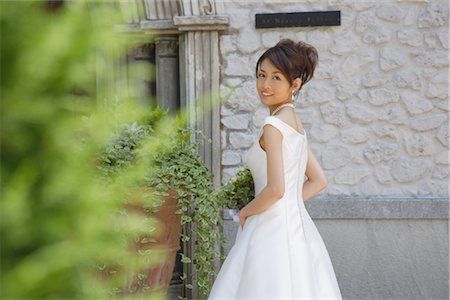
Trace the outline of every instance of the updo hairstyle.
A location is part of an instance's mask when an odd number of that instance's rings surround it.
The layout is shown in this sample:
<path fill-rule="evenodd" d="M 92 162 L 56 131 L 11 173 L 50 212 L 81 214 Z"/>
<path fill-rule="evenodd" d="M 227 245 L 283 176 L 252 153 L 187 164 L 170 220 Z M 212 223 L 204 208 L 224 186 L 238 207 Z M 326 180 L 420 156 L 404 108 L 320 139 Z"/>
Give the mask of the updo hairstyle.
<path fill-rule="evenodd" d="M 318 62 L 318 51 L 311 45 L 300 41 L 296 43 L 290 39 L 283 39 L 274 46 L 262 54 L 256 65 L 256 75 L 257 75 L 261 64 L 264 59 L 268 59 L 275 67 L 279 69 L 288 80 L 291 86 L 296 78 L 300 78 L 302 82 L 301 88 L 305 84 L 312 78 Z"/>

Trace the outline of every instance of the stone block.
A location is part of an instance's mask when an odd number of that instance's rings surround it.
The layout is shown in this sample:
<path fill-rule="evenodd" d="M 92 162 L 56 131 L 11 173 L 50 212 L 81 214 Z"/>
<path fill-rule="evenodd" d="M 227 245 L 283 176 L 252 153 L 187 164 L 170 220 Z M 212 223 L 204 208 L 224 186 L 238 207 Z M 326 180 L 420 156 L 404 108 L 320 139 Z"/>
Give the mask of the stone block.
<path fill-rule="evenodd" d="M 337 184 L 354 185 L 358 183 L 363 178 L 369 175 L 371 170 L 359 167 L 349 167 L 342 170 L 341 170 L 335 175 L 334 180 Z"/>
<path fill-rule="evenodd" d="M 253 136 L 246 133 L 240 132 L 231 132 L 230 131 L 229 136 L 230 143 L 233 149 L 241 149 L 250 147 L 253 143 L 255 139 Z"/>
<path fill-rule="evenodd" d="M 376 87 L 384 85 L 388 80 L 388 79 L 383 73 L 382 75 L 379 71 L 373 70 L 371 70 L 363 74 L 361 82 L 364 87 Z"/>
<path fill-rule="evenodd" d="M 441 144 L 448 147 L 449 146 L 450 134 L 450 127 L 448 122 L 445 122 L 437 131 L 436 138 L 438 139 Z"/>
<path fill-rule="evenodd" d="M 226 128 L 231 129 L 238 129 L 236 130 L 243 129 L 247 129 L 249 124 L 250 118 L 248 114 L 242 114 L 238 115 L 233 115 L 227 116 L 222 118 L 221 122 Z"/>
<path fill-rule="evenodd" d="M 339 145 L 327 145 L 327 147 L 322 151 L 321 155 L 322 167 L 327 170 L 332 170 L 337 169 L 346 165 L 352 160 L 352 154 L 349 148 L 345 146 Z"/>
<path fill-rule="evenodd" d="M 365 32 L 369 30 L 372 30 L 376 27 L 378 23 L 376 19 L 375 15 L 372 11 L 368 10 L 370 11 L 364 11 L 359 13 L 356 18 L 355 30 L 357 33 L 361 33 Z"/>
<path fill-rule="evenodd" d="M 321 30 L 312 30 L 307 32 L 306 37 L 307 37 L 306 41 L 311 44 L 319 50 L 328 50 L 333 40 L 332 37 L 331 33 L 329 31 Z"/>
<path fill-rule="evenodd" d="M 322 143 L 330 141 L 338 135 L 338 131 L 335 125 L 324 124 L 318 123 L 320 124 L 313 125 L 309 131 L 309 135 L 315 140 Z"/>
<path fill-rule="evenodd" d="M 343 34 L 339 35 L 334 39 L 333 44 L 330 49 L 331 53 L 338 55 L 342 55 L 354 52 L 355 51 L 359 48 L 357 41 L 357 37 L 350 31 Z"/>
<path fill-rule="evenodd" d="M 404 137 L 406 152 L 407 150 L 408 154 L 414 157 L 423 156 L 429 156 L 433 154 L 433 146 L 431 137 L 425 135 L 419 134 L 414 134 Z"/>
<path fill-rule="evenodd" d="M 222 181 L 221 179 L 222 184 L 226 184 L 230 179 L 234 178 L 234 177 L 236 174 L 241 168 L 237 167 L 231 167 L 229 168 L 224 168 L 222 171 Z"/>
<path fill-rule="evenodd" d="M 447 28 L 444 28 L 438 32 L 438 36 L 441 43 L 442 47 L 448 50 L 449 48 L 449 32 Z"/>
<path fill-rule="evenodd" d="M 345 143 L 354 144 L 358 144 L 366 142 L 369 138 L 369 131 L 366 127 L 355 125 L 348 128 L 345 128 L 341 130 L 341 138 Z"/>
<path fill-rule="evenodd" d="M 377 180 L 380 184 L 386 185 L 391 183 L 392 181 L 392 177 L 390 173 L 390 169 L 389 166 L 385 165 L 381 165 L 379 164 L 374 167 L 375 169 L 375 176 Z"/>
<path fill-rule="evenodd" d="M 445 51 L 440 51 L 416 50 L 411 52 L 411 56 L 412 56 L 416 64 L 422 67 L 435 68 L 439 68 L 448 66 L 449 62 L 448 61 L 447 52 Z"/>
<path fill-rule="evenodd" d="M 425 32 L 424 35 L 424 40 L 425 44 L 427 47 L 433 49 L 431 50 L 439 49 L 441 48 L 441 44 L 439 40 L 439 37 L 436 32 L 432 31 L 434 32 Z"/>
<path fill-rule="evenodd" d="M 436 164 L 442 164 L 449 165 L 450 163 L 450 150 L 446 150 L 441 152 L 437 154 L 436 153 L 434 160 Z"/>
<path fill-rule="evenodd" d="M 240 54 L 235 53 L 231 53 L 233 54 L 226 55 L 225 60 L 226 61 L 224 71 L 223 71 L 225 75 L 230 76 L 251 76 L 254 74 L 254 70 L 250 61 L 248 57 Z"/>
<path fill-rule="evenodd" d="M 370 127 L 372 128 L 372 129 L 375 134 L 379 137 L 385 137 L 390 138 L 396 141 L 398 140 L 398 130 L 396 127 L 396 126 L 389 124 L 380 124 L 382 125 L 377 124 Z"/>
<path fill-rule="evenodd" d="M 382 141 L 377 141 L 371 143 L 364 148 L 363 153 L 366 158 L 373 164 L 377 164 L 381 162 L 386 162 L 392 160 L 398 152 L 399 148 L 397 143 L 388 142 Z"/>
<path fill-rule="evenodd" d="M 418 180 L 423 178 L 431 169 L 431 165 L 429 161 L 421 159 L 410 159 L 403 156 L 395 159 L 391 166 L 391 174 L 396 181 L 402 183 L 414 182 Z"/>
<path fill-rule="evenodd" d="M 321 81 L 316 80 L 305 86 L 304 89 L 305 96 L 304 98 L 307 102 L 320 104 L 322 103 L 329 102 L 329 101 L 334 99 L 335 98 L 334 91 L 329 85 L 319 82 Z"/>
<path fill-rule="evenodd" d="M 404 15 L 404 14 L 403 10 L 397 5 L 393 4 L 388 3 L 390 4 L 385 4 L 380 6 L 376 13 L 378 17 L 386 21 L 394 23 L 399 23 L 402 19 Z"/>
<path fill-rule="evenodd" d="M 440 165 L 436 165 L 433 169 L 432 174 L 432 178 L 441 179 L 443 179 L 448 178 L 449 174 L 449 170 L 448 166 Z"/>
<path fill-rule="evenodd" d="M 432 77 L 429 83 L 426 94 L 427 97 L 432 98 L 447 99 L 448 101 L 449 78 L 448 74 L 446 69 L 446 71 L 439 72 L 439 73 Z"/>
<path fill-rule="evenodd" d="M 220 37 L 220 50 L 223 56 L 224 55 L 237 50 L 236 39 L 234 35 L 223 35 L 221 36 Z"/>
<path fill-rule="evenodd" d="M 422 33 L 417 30 L 413 29 L 408 29 L 406 30 L 401 30 L 397 32 L 397 38 L 400 43 L 408 45 L 414 47 L 420 47 L 423 43 L 423 37 Z"/>
<path fill-rule="evenodd" d="M 423 85 L 422 84 L 422 79 L 419 71 L 413 70 L 401 70 L 394 75 L 393 80 L 394 84 L 398 87 L 403 88 L 409 88 L 415 90 L 421 90 Z"/>
<path fill-rule="evenodd" d="M 375 113 L 369 108 L 365 106 L 351 102 L 346 105 L 346 110 L 347 114 L 352 121 L 356 123 L 367 124 L 373 121 L 376 117 Z"/>
<path fill-rule="evenodd" d="M 424 180 L 419 184 L 418 191 L 418 195 L 420 196 L 424 195 L 429 196 L 439 196 L 444 197 L 449 195 L 449 187 L 448 182 L 437 180 L 432 180 L 426 179 L 428 180 Z"/>
<path fill-rule="evenodd" d="M 389 42 L 391 39 L 391 32 L 388 28 L 384 27 L 378 27 L 374 29 L 366 32 L 364 32 L 362 40 L 367 44 L 373 44 L 378 45 Z"/>
<path fill-rule="evenodd" d="M 227 132 L 224 130 L 222 130 L 221 133 L 221 149 L 226 149 L 227 145 L 228 145 Z"/>
<path fill-rule="evenodd" d="M 371 8 L 375 7 L 378 3 L 378 1 L 374 0 L 366 0 L 364 1 L 351 1 L 352 4 L 351 5 L 352 9 L 356 11 L 361 11 L 368 10 Z"/>
<path fill-rule="evenodd" d="M 447 115 L 444 113 L 434 113 L 432 114 L 422 115 L 414 117 L 410 122 L 410 127 L 415 130 L 418 131 L 426 131 L 437 128 L 447 120 Z"/>
<path fill-rule="evenodd" d="M 345 107 L 342 103 L 334 102 L 328 102 L 330 103 L 321 104 L 320 109 L 322 116 L 327 123 L 336 125 L 339 127 L 343 127 L 347 125 L 348 121 L 345 115 Z"/>
<path fill-rule="evenodd" d="M 222 165 L 226 166 L 239 165 L 241 162 L 241 157 L 239 152 L 230 150 L 224 150 L 222 154 Z"/>
<path fill-rule="evenodd" d="M 380 51 L 380 68 L 384 71 L 388 71 L 401 67 L 406 64 L 407 60 L 405 56 L 403 51 L 401 49 L 389 46 L 384 48 Z"/>
<path fill-rule="evenodd" d="M 337 93 L 336 95 L 339 100 L 343 101 L 352 99 L 358 92 L 360 88 L 359 89 L 359 84 L 358 80 L 345 80 L 347 81 L 342 81 L 338 84 L 337 89 Z"/>
<path fill-rule="evenodd" d="M 433 105 L 432 102 L 420 96 L 416 93 L 413 93 L 408 91 L 404 91 L 401 96 L 401 98 L 406 107 L 410 114 L 414 116 L 415 115 L 420 114 L 431 111 L 433 109 Z"/>
<path fill-rule="evenodd" d="M 382 88 L 378 89 L 370 90 L 368 96 L 369 94 L 368 100 L 370 104 L 377 106 L 383 106 L 389 103 L 393 103 L 398 102 L 400 96 L 398 92 L 384 88 Z"/>
<path fill-rule="evenodd" d="M 431 2 L 427 4 L 421 12 L 418 21 L 418 28 L 430 28 L 443 26 L 448 23 L 448 3 L 435 1 L 431 1 Z"/>
<path fill-rule="evenodd" d="M 396 105 L 396 106 L 389 105 L 383 109 L 383 113 L 380 114 L 379 120 L 389 121 L 392 124 L 400 125 L 405 124 L 408 122 L 409 118 L 408 114 L 406 112 L 401 106 Z"/>
<path fill-rule="evenodd" d="M 250 25 L 252 21 L 252 19 L 249 14 L 250 10 L 246 9 L 242 9 L 234 8 L 233 9 L 228 11 L 229 20 L 229 29 L 232 30 L 237 31 L 235 30 L 240 30 L 246 27 L 250 27 Z"/>
<path fill-rule="evenodd" d="M 362 50 L 352 54 L 346 57 L 341 67 L 342 70 L 346 70 L 342 74 L 344 78 L 353 78 L 362 72 L 366 68 L 372 64 L 375 60 L 375 56 L 374 53 L 368 50 Z"/>
<path fill-rule="evenodd" d="M 261 42 L 260 33 L 255 31 L 256 30 L 252 29 L 247 28 L 243 30 L 239 34 L 238 38 L 237 45 L 240 52 L 247 55 L 252 53 L 258 50 L 260 46 Z"/>
<path fill-rule="evenodd" d="M 260 100 L 256 90 L 255 83 L 252 81 L 246 81 L 240 85 L 241 86 L 236 87 L 228 98 L 225 103 L 230 107 L 236 110 L 244 112 L 250 112 L 254 111 L 256 107 L 260 106 Z"/>

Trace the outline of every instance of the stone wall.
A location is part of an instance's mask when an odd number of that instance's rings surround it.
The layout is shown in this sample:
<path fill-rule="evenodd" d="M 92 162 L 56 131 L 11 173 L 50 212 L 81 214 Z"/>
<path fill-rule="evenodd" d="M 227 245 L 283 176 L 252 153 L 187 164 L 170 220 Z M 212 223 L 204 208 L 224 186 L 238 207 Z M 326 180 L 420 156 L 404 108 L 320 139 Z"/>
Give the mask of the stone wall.
<path fill-rule="evenodd" d="M 254 66 L 259 56 L 282 38 L 307 41 L 319 50 L 319 64 L 314 79 L 302 89 L 296 101 L 297 111 L 306 130 L 311 147 L 326 173 L 330 185 L 320 195 L 373 196 L 448 197 L 449 150 L 448 93 L 448 1 L 398 0 L 383 1 L 321 0 L 291 1 L 229 1 L 224 1 L 225 12 L 230 18 L 230 28 L 220 36 L 221 70 L 221 96 L 224 101 L 221 110 L 222 183 L 226 181 L 244 166 L 244 157 L 268 111 L 260 102 L 255 87 Z M 254 24 L 255 13 L 310 11 L 317 10 L 341 10 L 341 26 L 256 30 Z"/>

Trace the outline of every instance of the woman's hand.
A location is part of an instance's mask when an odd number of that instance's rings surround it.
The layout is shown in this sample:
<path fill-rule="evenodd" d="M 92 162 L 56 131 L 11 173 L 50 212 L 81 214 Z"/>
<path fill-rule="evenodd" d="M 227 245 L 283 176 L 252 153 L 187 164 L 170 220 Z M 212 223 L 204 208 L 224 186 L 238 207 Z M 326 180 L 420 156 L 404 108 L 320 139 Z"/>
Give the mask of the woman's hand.
<path fill-rule="evenodd" d="M 243 229 L 244 224 L 246 220 L 247 216 L 245 216 L 242 210 L 239 213 L 240 224 Z"/>

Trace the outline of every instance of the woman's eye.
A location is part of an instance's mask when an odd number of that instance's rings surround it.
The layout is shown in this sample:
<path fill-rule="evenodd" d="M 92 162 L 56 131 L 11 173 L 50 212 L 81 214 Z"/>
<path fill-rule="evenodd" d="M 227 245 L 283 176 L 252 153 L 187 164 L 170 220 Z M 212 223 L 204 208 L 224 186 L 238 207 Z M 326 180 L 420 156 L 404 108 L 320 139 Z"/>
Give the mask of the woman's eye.
<path fill-rule="evenodd" d="M 282 79 L 278 76 L 277 76 L 272 77 L 276 80 L 280 80 Z"/>
<path fill-rule="evenodd" d="M 259 72 L 258 77 L 264 77 L 264 74 L 262 73 L 260 73 Z"/>

